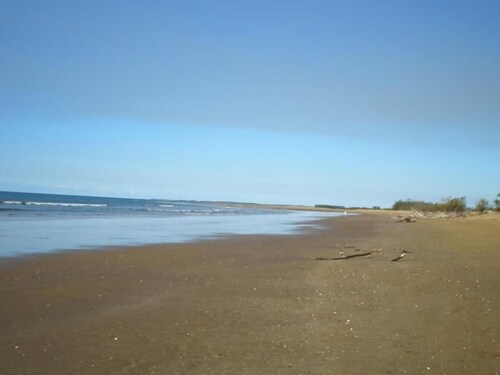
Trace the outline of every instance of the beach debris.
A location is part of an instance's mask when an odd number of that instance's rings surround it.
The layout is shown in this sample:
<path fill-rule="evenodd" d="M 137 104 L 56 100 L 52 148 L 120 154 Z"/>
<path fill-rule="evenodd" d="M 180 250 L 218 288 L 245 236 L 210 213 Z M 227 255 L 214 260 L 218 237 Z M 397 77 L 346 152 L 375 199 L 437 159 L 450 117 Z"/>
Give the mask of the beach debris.
<path fill-rule="evenodd" d="M 375 252 L 380 253 L 383 249 L 383 247 L 378 248 L 372 250 Z"/>
<path fill-rule="evenodd" d="M 404 218 L 396 221 L 396 222 L 400 223 L 398 222 L 407 222 L 411 223 L 413 222 L 417 222 L 416 218 L 412 216 L 408 216 Z"/>
<path fill-rule="evenodd" d="M 357 257 L 368 256 L 372 253 L 371 251 L 369 252 L 360 253 L 358 254 L 344 255 L 340 257 L 330 258 L 325 258 L 319 257 L 313 259 L 317 260 L 343 260 L 352 258 Z"/>
<path fill-rule="evenodd" d="M 401 222 L 406 222 L 413 223 L 418 221 L 416 220 L 423 220 L 446 219 L 450 219 L 460 217 L 464 217 L 464 214 L 460 212 L 421 212 L 414 210 L 405 216 L 399 215 L 396 222 L 400 223 Z"/>
<path fill-rule="evenodd" d="M 392 261 L 398 261 L 402 259 L 407 254 L 413 252 L 404 249 L 400 247 L 397 249 L 400 251 L 400 255 L 397 257 L 390 260 Z"/>
<path fill-rule="evenodd" d="M 407 253 L 402 253 L 397 257 L 390 260 L 394 262 L 401 260 L 406 254 Z"/>

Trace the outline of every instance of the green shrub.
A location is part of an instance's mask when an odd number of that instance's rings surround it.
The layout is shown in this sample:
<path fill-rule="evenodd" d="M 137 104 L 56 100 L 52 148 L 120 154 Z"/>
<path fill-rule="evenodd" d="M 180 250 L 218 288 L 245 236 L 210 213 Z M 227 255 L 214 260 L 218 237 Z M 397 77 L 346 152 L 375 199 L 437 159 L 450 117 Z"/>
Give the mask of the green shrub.
<path fill-rule="evenodd" d="M 408 199 L 404 201 L 403 200 L 399 200 L 394 203 L 392 209 L 395 210 L 411 210 L 428 211 L 432 211 L 434 208 L 434 204 L 432 203 L 421 201 L 414 200 L 410 199 Z"/>
<path fill-rule="evenodd" d="M 443 212 L 448 212 L 461 213 L 465 212 L 466 208 L 466 197 L 461 197 L 459 198 L 449 198 L 443 199 L 441 203 L 433 203 L 408 199 L 404 201 L 400 200 L 396 201 L 393 205 L 393 210 L 416 210 L 420 211 Z"/>
<path fill-rule="evenodd" d="M 466 208 L 466 200 L 465 196 L 460 198 L 449 198 L 443 199 L 442 203 L 437 205 L 439 209 L 438 210 L 438 211 L 449 212 L 461 213 L 465 212 Z"/>
<path fill-rule="evenodd" d="M 489 203 L 486 199 L 482 198 L 476 203 L 475 210 L 478 211 L 480 213 L 484 213 L 488 208 L 489 207 Z"/>

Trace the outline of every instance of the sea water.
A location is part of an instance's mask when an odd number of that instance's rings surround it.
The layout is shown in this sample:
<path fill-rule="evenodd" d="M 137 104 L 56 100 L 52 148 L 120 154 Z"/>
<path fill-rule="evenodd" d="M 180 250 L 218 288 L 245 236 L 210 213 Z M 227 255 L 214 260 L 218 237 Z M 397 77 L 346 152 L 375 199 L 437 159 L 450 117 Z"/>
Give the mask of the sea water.
<path fill-rule="evenodd" d="M 133 199 L 8 192 L 0 192 L 0 257 L 8 257 L 62 250 L 93 249 L 101 249 L 108 246 L 128 246 L 158 243 L 178 243 L 238 234 L 293 234 L 315 225 L 312 222 L 326 216 L 334 216 L 339 214 L 316 212 L 277 210 L 258 208 L 251 208 L 245 205 L 233 203 L 187 201 L 152 199 Z"/>

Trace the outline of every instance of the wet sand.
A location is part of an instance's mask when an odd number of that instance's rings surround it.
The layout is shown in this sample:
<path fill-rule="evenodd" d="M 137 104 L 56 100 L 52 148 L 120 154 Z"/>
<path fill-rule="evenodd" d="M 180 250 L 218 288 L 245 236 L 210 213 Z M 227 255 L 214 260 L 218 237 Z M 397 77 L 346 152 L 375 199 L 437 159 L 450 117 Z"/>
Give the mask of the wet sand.
<path fill-rule="evenodd" d="M 191 244 L 146 246 L 133 248 L 41 255 L 0 263 L 0 374 L 399 374 L 494 374 L 500 372 L 499 302 L 500 298 L 500 215 L 493 214 L 475 218 L 395 223 L 389 214 L 378 214 L 325 219 L 323 230 L 295 236 L 240 236 Z M 314 257 L 338 257 L 341 250 L 346 255 L 381 248 L 370 256 L 337 261 L 317 261 Z M 400 262 L 388 261 L 401 253 L 401 248 L 410 251 Z"/>

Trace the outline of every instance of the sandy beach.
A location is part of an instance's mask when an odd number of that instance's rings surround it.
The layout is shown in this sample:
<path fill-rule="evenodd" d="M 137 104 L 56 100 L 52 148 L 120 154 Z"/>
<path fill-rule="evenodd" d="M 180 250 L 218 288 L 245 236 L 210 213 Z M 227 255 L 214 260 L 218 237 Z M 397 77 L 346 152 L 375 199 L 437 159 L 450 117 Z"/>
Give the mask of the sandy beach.
<path fill-rule="evenodd" d="M 323 219 L 324 229 L 301 235 L 283 236 L 243 236 L 179 245 L 158 245 L 100 251 L 71 252 L 34 256 L 13 260 L 3 260 L 0 265 L 0 374 L 9 374 L 498 374 L 500 370 L 500 319 L 498 312 L 500 297 L 500 215 L 494 214 L 462 219 L 422 221 L 415 223 L 395 223 L 392 212 Z M 318 257 L 338 257 L 372 250 L 371 256 L 334 261 L 313 260 Z M 401 261 L 391 262 L 403 249 L 409 252 Z"/>

